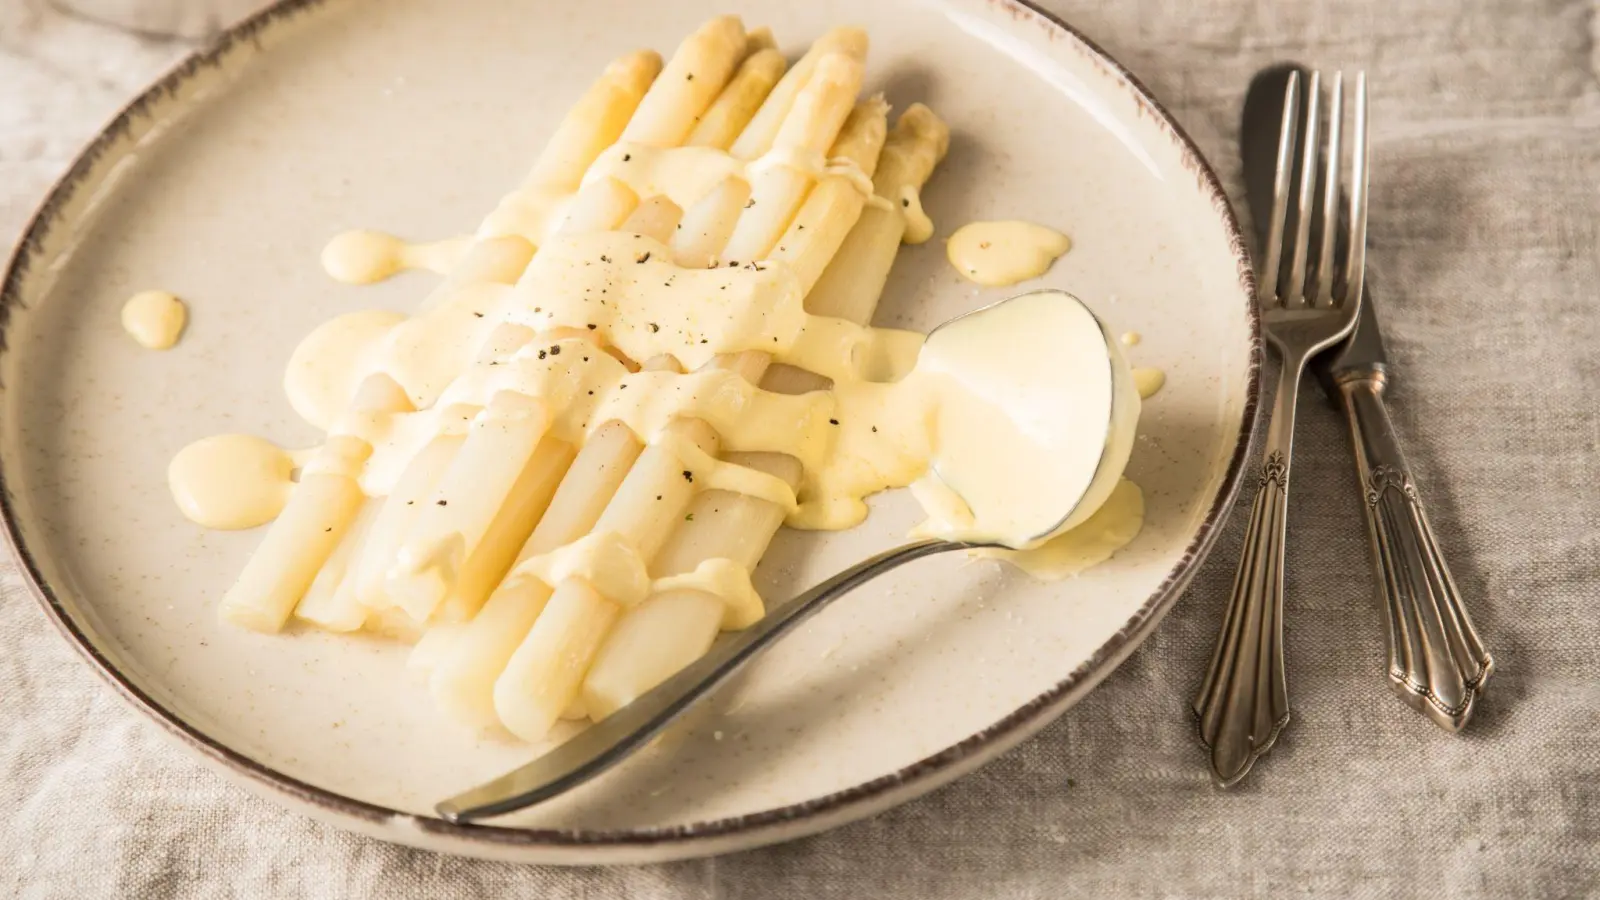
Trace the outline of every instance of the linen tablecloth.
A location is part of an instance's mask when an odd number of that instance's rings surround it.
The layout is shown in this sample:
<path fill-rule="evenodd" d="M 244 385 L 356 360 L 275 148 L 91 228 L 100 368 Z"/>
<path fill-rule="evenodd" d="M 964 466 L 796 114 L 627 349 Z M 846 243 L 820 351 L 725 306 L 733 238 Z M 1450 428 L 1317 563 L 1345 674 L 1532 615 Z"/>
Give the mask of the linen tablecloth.
<path fill-rule="evenodd" d="M 1236 118 L 1250 73 L 1279 58 L 1369 70 L 1373 84 L 1371 267 L 1399 380 L 1391 407 L 1438 532 L 1500 670 L 1467 733 L 1450 737 L 1392 698 L 1381 677 L 1383 640 L 1346 439 L 1336 415 L 1313 395 L 1302 410 L 1288 577 L 1287 641 L 1295 720 L 1256 772 L 1230 793 L 1212 789 L 1187 709 L 1210 652 L 1239 548 L 1243 517 L 1238 515 L 1191 590 L 1157 633 L 1100 688 L 1039 736 L 959 783 L 873 819 L 789 845 L 667 866 L 576 870 L 496 864 L 440 856 L 352 836 L 276 808 L 200 767 L 129 710 L 55 634 L 6 560 L 0 573 L 0 897 L 294 897 L 785 898 L 1336 897 L 1577 897 L 1600 895 L 1600 404 L 1600 242 L 1600 85 L 1593 0 L 1336 0 L 1046 1 L 1139 74 L 1200 141 L 1237 194 Z M 63 15 L 39 0 L 0 3 L 0 232 L 9 240 L 83 139 L 187 46 L 131 36 Z"/>

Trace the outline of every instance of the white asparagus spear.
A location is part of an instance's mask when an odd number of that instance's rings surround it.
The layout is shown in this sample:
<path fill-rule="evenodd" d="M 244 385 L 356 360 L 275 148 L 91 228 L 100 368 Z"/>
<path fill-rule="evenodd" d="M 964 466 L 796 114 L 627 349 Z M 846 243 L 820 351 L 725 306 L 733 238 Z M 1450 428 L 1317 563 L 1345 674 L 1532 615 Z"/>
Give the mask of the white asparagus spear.
<path fill-rule="evenodd" d="M 449 716 L 479 727 L 489 727 L 499 722 L 494 707 L 494 682 L 550 598 L 552 589 L 536 578 L 513 575 L 502 582 L 445 653 L 440 654 L 429 683 L 435 699 Z M 642 449 L 642 443 L 620 422 L 609 422 L 594 432 L 583 446 L 536 528 L 518 555 L 517 563 L 553 550 L 585 535 L 593 526 Z"/>
<path fill-rule="evenodd" d="M 750 193 L 750 186 L 742 177 L 730 176 L 686 212 L 670 243 L 675 263 L 686 268 L 706 268 L 715 265 L 721 248 L 725 246 L 735 227 Z"/>
<path fill-rule="evenodd" d="M 523 183 L 546 188 L 576 190 L 586 171 L 599 155 L 620 138 L 662 68 L 662 59 L 653 51 L 645 50 L 631 53 L 610 63 L 599 78 L 570 110 L 547 143 Z"/>
<path fill-rule="evenodd" d="M 540 740 L 577 695 L 592 655 L 622 607 L 598 592 L 585 579 L 573 577 L 559 584 L 494 683 L 494 706 L 500 720 L 510 731 L 526 740 Z M 640 454 L 606 506 L 593 531 L 618 533 L 648 563 L 694 495 L 693 483 L 674 452 L 651 445 Z M 687 420 L 667 426 L 677 434 L 713 454 L 717 441 L 715 433 L 700 420 Z"/>
<path fill-rule="evenodd" d="M 355 579 L 352 575 L 352 564 L 382 504 L 381 500 L 373 498 L 364 503 L 335 549 L 324 564 L 294 611 L 295 617 L 325 630 L 340 632 L 356 631 L 362 627 L 369 611 L 356 599 Z"/>
<path fill-rule="evenodd" d="M 774 150 L 797 155 L 804 159 L 822 159 L 851 111 L 864 74 L 862 62 L 847 54 L 831 53 L 819 60 L 814 75 L 801 91 L 774 142 Z M 811 174 L 781 163 L 762 168 L 752 176 L 750 201 L 721 257 L 726 262 L 747 262 L 767 258 L 813 184 Z"/>
<path fill-rule="evenodd" d="M 641 198 L 625 183 L 609 176 L 587 183 L 575 196 L 558 231 L 563 234 L 577 234 L 596 231 L 609 230 L 625 219 L 639 204 Z"/>
<path fill-rule="evenodd" d="M 892 209 L 868 206 L 806 299 L 808 308 L 827 309 L 830 315 L 854 318 L 858 311 L 874 309 L 895 259 L 905 230 L 905 219 L 899 208 L 903 190 L 923 185 L 948 148 L 949 134 L 947 126 L 926 106 L 914 103 L 900 116 L 884 150 L 874 180 L 874 192 L 894 205 Z"/>
<path fill-rule="evenodd" d="M 465 440 L 464 435 L 441 435 L 434 438 L 413 457 L 387 497 L 352 567 L 356 600 L 369 610 L 378 610 L 392 606 L 385 593 L 385 582 L 388 570 L 414 520 Z"/>
<path fill-rule="evenodd" d="M 746 57 L 767 49 L 776 49 L 777 45 L 775 37 L 770 27 L 766 26 L 760 26 L 750 30 L 746 34 L 746 44 L 745 49 Z"/>
<path fill-rule="evenodd" d="M 523 472 L 551 423 L 551 411 L 544 400 L 502 390 L 494 396 L 470 425 L 466 439 L 414 521 L 384 582 L 389 601 L 407 611 L 418 622 L 426 622 L 454 587 L 466 562 L 475 552 L 503 502 Z"/>
<path fill-rule="evenodd" d="M 749 123 L 785 70 L 785 59 L 776 49 L 765 49 L 754 53 L 745 59 L 726 87 L 700 119 L 685 144 L 692 146 L 703 146 L 728 149 Z"/>
<path fill-rule="evenodd" d="M 628 217 L 621 227 L 622 231 L 653 238 L 664 243 L 672 237 L 684 211 L 666 196 L 658 195 L 644 200 Z"/>
<path fill-rule="evenodd" d="M 587 672 L 581 695 L 584 708 L 598 721 L 705 653 L 722 627 L 744 627 L 761 617 L 761 609 L 730 609 L 720 596 L 693 588 L 657 592 L 621 616 Z M 705 560 L 726 559 L 745 569 L 754 569 L 783 520 L 785 511 L 774 503 L 726 491 L 707 491 L 696 497 L 685 520 L 669 538 L 651 568 L 655 578 L 692 572 Z M 780 454 L 741 454 L 733 457 L 741 464 L 772 474 L 798 488 L 802 469 L 796 459 Z"/>
<path fill-rule="evenodd" d="M 621 140 L 657 146 L 675 146 L 683 143 L 697 121 L 721 91 L 745 52 L 746 38 L 743 27 L 737 16 L 728 15 L 709 20 L 681 44 L 646 94 L 621 135 Z"/>
<path fill-rule="evenodd" d="M 478 228 L 479 239 L 502 235 L 521 235 L 534 242 L 541 242 L 556 223 L 552 221 L 580 183 L 582 177 L 602 151 L 618 139 L 663 66 L 660 57 L 652 51 L 640 51 L 615 60 L 569 112 L 517 190 L 505 196 Z"/>
<path fill-rule="evenodd" d="M 861 215 L 867 199 L 857 178 L 842 174 L 830 174 L 823 177 L 810 192 L 768 257 L 787 263 L 808 292 L 816 283 L 826 265 L 832 260 Z M 830 158 L 841 164 L 856 166 L 862 179 L 869 184 L 886 140 L 888 104 L 878 95 L 855 105 L 830 153 Z"/>
<path fill-rule="evenodd" d="M 495 710 L 503 724 L 515 735 L 529 741 L 541 740 L 575 699 L 590 661 L 623 609 L 620 605 L 601 594 L 583 578 L 569 578 L 555 591 L 494 686 Z"/>
<path fill-rule="evenodd" d="M 751 121 L 731 147 L 732 154 L 742 159 L 754 159 L 766 153 L 772 146 L 800 91 L 810 79 L 820 59 L 830 53 L 844 53 L 862 61 L 866 58 L 868 47 L 867 34 L 858 28 L 834 28 L 817 40 L 800 60 L 785 73 Z"/>
<path fill-rule="evenodd" d="M 437 618 L 443 622 L 464 622 L 473 617 L 507 573 L 538 522 L 546 512 L 561 481 L 576 454 L 570 444 L 548 437 L 542 440 L 501 506 L 472 556 L 463 564 L 451 591 L 439 610 Z"/>
<path fill-rule="evenodd" d="M 280 516 L 268 528 L 267 534 L 221 602 L 220 612 L 225 621 L 260 631 L 279 631 L 345 532 L 365 498 L 357 480 L 360 467 L 372 450 L 366 442 L 349 434 L 334 433 L 307 466 Z M 404 390 L 387 375 L 368 376 L 357 390 L 353 408 L 366 412 L 400 412 L 412 409 Z"/>

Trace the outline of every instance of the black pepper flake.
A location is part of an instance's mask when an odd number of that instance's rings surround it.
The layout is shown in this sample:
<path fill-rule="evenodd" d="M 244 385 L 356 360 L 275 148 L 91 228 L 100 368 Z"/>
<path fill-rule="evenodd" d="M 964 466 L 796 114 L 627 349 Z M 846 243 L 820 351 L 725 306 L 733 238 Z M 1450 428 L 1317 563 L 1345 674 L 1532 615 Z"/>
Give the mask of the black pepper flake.
<path fill-rule="evenodd" d="M 694 513 L 690 512 L 685 515 L 685 521 L 690 521 L 690 522 L 694 521 Z"/>
<path fill-rule="evenodd" d="M 583 358 L 583 362 L 589 362 L 590 358 L 586 356 L 584 357 Z"/>
<path fill-rule="evenodd" d="M 549 350 L 549 352 L 552 356 L 560 354 L 561 350 L 560 345 L 552 345 Z"/>
<path fill-rule="evenodd" d="M 636 258 L 636 263 L 642 264 L 650 260 L 651 254 L 650 250 L 643 253 L 643 254 Z"/>
<path fill-rule="evenodd" d="M 593 390 L 589 390 L 587 394 L 591 396 L 594 395 L 594 391 Z"/>
<path fill-rule="evenodd" d="M 909 198 L 904 198 L 906 199 L 902 199 L 902 206 L 908 208 L 910 204 L 909 202 Z"/>
<path fill-rule="evenodd" d="M 542 308 L 537 306 L 533 309 L 533 313 L 538 313 L 542 312 Z"/>
<path fill-rule="evenodd" d="M 588 323 L 586 326 L 588 330 L 597 330 L 597 325 L 593 323 Z"/>
<path fill-rule="evenodd" d="M 657 495 L 655 500 L 659 501 L 663 499 L 663 495 Z"/>
<path fill-rule="evenodd" d="M 736 267 L 740 264 L 736 261 L 731 260 L 727 263 L 730 268 Z"/>
<path fill-rule="evenodd" d="M 547 357 L 547 350 L 540 350 L 538 353 L 538 358 L 542 360 Z"/>
<path fill-rule="evenodd" d="M 797 226 L 797 230 L 805 230 L 805 225 L 803 224 L 798 224 Z"/>
<path fill-rule="evenodd" d="M 631 161 L 631 153 L 625 153 L 622 161 L 625 162 Z"/>
<path fill-rule="evenodd" d="M 332 527 L 325 527 L 324 532 L 327 533 L 332 532 Z"/>
<path fill-rule="evenodd" d="M 701 344 L 707 344 L 708 340 L 703 338 L 698 342 Z"/>
<path fill-rule="evenodd" d="M 599 258 L 601 262 L 610 263 L 612 260 L 606 255 L 602 254 Z"/>
<path fill-rule="evenodd" d="M 688 81 L 694 80 L 694 73 L 691 72 L 687 74 L 686 79 Z"/>
<path fill-rule="evenodd" d="M 877 433 L 878 431 L 877 427 L 872 425 L 871 430 L 872 433 Z"/>
<path fill-rule="evenodd" d="M 691 470 L 683 470 L 682 473 L 683 476 L 687 482 L 692 483 L 693 481 L 693 474 Z"/>
<path fill-rule="evenodd" d="M 414 501 L 407 501 L 406 505 L 414 505 Z"/>
<path fill-rule="evenodd" d="M 830 418 L 829 423 L 836 426 L 840 424 L 838 419 L 834 418 Z"/>
<path fill-rule="evenodd" d="M 657 333 L 661 330 L 658 324 L 652 322 L 647 324 L 652 333 Z"/>
<path fill-rule="evenodd" d="M 480 312 L 473 312 L 473 315 L 478 318 L 483 318 L 484 314 Z"/>
<path fill-rule="evenodd" d="M 436 502 L 436 505 L 442 507 L 447 506 L 447 500 L 441 499 Z"/>
<path fill-rule="evenodd" d="M 746 209 L 752 208 L 756 203 L 756 199 L 752 198 L 747 201 L 744 207 Z"/>

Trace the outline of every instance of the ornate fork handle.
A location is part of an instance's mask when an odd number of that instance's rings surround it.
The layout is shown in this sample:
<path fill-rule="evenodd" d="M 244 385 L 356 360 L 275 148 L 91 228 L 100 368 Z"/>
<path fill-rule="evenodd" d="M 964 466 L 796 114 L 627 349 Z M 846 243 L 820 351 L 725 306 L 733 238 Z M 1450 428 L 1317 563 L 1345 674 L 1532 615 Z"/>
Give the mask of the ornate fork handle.
<path fill-rule="evenodd" d="M 1243 778 L 1259 756 L 1270 750 L 1289 718 L 1283 635 L 1284 600 L 1283 579 L 1289 481 L 1296 398 L 1304 358 L 1284 360 L 1256 495 L 1227 612 L 1202 689 L 1194 705 L 1202 741 L 1211 752 L 1211 767 L 1215 781 L 1226 788 Z"/>
<path fill-rule="evenodd" d="M 1494 664 L 1473 626 L 1437 544 L 1401 452 L 1383 401 L 1385 378 L 1380 372 L 1342 380 L 1340 386 L 1353 440 L 1374 562 L 1385 606 L 1388 653 L 1388 681 L 1398 697 L 1453 733 L 1465 726 Z"/>

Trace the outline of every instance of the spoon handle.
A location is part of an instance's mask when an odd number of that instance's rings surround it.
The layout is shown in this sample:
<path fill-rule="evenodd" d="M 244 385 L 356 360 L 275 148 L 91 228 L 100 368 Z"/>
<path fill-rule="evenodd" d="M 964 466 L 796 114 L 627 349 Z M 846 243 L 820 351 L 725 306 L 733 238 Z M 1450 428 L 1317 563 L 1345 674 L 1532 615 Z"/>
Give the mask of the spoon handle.
<path fill-rule="evenodd" d="M 983 545 L 928 539 L 891 549 L 851 566 L 767 613 L 762 620 L 713 647 L 707 654 L 603 720 L 523 767 L 436 805 L 439 816 L 456 823 L 509 813 L 554 797 L 597 776 L 644 745 L 698 701 L 741 669 L 746 663 L 812 615 L 855 588 L 904 563 L 937 553 Z"/>

